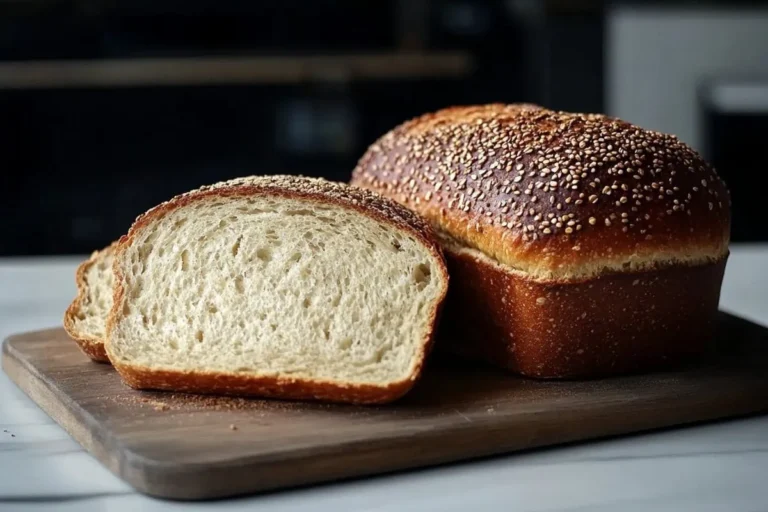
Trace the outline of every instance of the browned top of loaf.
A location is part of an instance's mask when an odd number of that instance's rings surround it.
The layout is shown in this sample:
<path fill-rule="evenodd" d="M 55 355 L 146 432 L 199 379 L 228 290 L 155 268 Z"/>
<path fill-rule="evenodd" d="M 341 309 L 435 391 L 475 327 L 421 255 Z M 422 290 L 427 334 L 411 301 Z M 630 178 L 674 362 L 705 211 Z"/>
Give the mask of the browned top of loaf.
<path fill-rule="evenodd" d="M 727 253 L 730 230 L 730 196 L 723 182 L 701 156 L 674 136 L 644 129 L 621 120 L 601 115 L 558 112 L 527 104 L 490 105 L 448 108 L 410 120 L 383 136 L 366 151 L 353 174 L 352 183 L 378 191 L 395 199 L 427 217 L 437 228 L 463 245 L 480 250 L 497 261 L 539 279 L 579 279 L 610 271 L 623 271 L 675 263 L 693 263 L 719 259 Z"/>
<path fill-rule="evenodd" d="M 204 186 L 177 196 L 151 209 L 139 216 L 129 232 L 127 238 L 150 217 L 182 206 L 192 201 L 207 197 L 221 197 L 257 194 L 270 194 L 290 197 L 312 199 L 348 207 L 411 232 L 441 258 L 442 251 L 435 241 L 434 234 L 429 224 L 420 216 L 396 202 L 371 191 L 342 183 L 334 182 L 319 178 L 289 175 L 272 175 L 270 176 L 248 176 Z"/>

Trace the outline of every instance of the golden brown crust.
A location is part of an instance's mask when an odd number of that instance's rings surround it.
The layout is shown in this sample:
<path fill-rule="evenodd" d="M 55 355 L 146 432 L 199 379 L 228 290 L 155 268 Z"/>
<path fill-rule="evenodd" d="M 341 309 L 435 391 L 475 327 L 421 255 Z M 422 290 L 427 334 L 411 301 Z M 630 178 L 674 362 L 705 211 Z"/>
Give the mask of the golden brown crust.
<path fill-rule="evenodd" d="M 150 389 L 192 393 L 259 397 L 292 400 L 319 400 L 328 402 L 360 404 L 381 404 L 391 402 L 403 396 L 415 384 L 417 377 L 385 386 L 361 385 L 342 385 L 337 383 L 268 377 L 258 377 L 224 373 L 164 371 L 117 363 L 115 366 L 122 379 L 128 386 L 138 389 Z"/>
<path fill-rule="evenodd" d="M 421 214 L 461 244 L 478 249 L 507 266 L 541 280 L 577 279 L 614 271 L 637 270 L 684 262 L 697 263 L 716 261 L 727 252 L 730 230 L 730 195 L 715 171 L 694 151 L 673 136 L 647 130 L 611 117 L 550 111 L 533 105 L 491 105 L 450 108 L 418 117 L 395 128 L 370 147 L 354 170 L 352 183 L 389 196 Z"/>
<path fill-rule="evenodd" d="M 292 399 L 316 399 L 328 401 L 367 404 L 390 402 L 402 396 L 416 383 L 433 344 L 435 327 L 447 292 L 448 273 L 442 249 L 427 222 L 411 211 L 395 202 L 367 190 L 319 179 L 283 175 L 240 178 L 205 187 L 177 196 L 139 216 L 127 234 L 120 239 L 116 249 L 113 268 L 115 275 L 114 303 L 107 320 L 107 335 L 106 350 L 124 381 L 130 386 L 141 389 L 158 389 L 218 394 L 230 394 Z M 428 248 L 439 263 L 438 268 L 446 284 L 431 316 L 430 328 L 422 345 L 422 351 L 412 374 L 402 381 L 385 386 L 351 384 L 322 381 L 208 372 L 184 372 L 169 370 L 158 370 L 122 363 L 110 349 L 110 338 L 122 311 L 125 297 L 124 279 L 121 267 L 124 252 L 135 240 L 140 231 L 151 223 L 172 211 L 194 202 L 210 198 L 267 195 L 320 202 L 347 208 L 409 232 Z"/>
<path fill-rule="evenodd" d="M 77 296 L 70 304 L 65 313 L 63 321 L 63 326 L 70 337 L 77 343 L 80 348 L 88 357 L 97 362 L 110 363 L 104 347 L 104 339 L 89 335 L 78 330 L 76 326 L 76 319 L 80 314 L 87 296 L 87 288 L 86 275 L 91 266 L 95 264 L 100 255 L 107 251 L 113 251 L 118 243 L 114 242 L 100 251 L 94 251 L 88 259 L 80 264 L 76 271 L 76 276 Z"/>
<path fill-rule="evenodd" d="M 692 266 L 685 265 L 641 272 L 609 274 L 579 282 L 551 283 L 534 281 L 518 273 L 511 273 L 489 259 L 471 251 L 455 252 L 448 250 L 446 254 L 452 281 L 438 346 L 473 359 L 480 359 L 527 376 L 539 378 L 586 378 L 649 370 L 693 360 L 706 352 L 713 338 L 721 285 L 727 256 L 714 263 Z"/>
<path fill-rule="evenodd" d="M 415 236 L 434 253 L 442 259 L 442 251 L 428 222 L 411 210 L 386 197 L 366 189 L 317 178 L 287 175 L 243 177 L 201 187 L 195 190 L 179 195 L 151 209 L 137 218 L 125 238 L 133 238 L 133 234 L 152 219 L 157 218 L 194 201 L 209 197 L 247 196 L 254 195 L 273 195 L 289 198 L 314 200 L 355 210 L 366 215 L 408 231 Z"/>
<path fill-rule="evenodd" d="M 588 377 L 645 370 L 690 359 L 704 351 L 711 337 L 728 249 L 730 230 L 730 196 L 722 181 L 699 155 L 670 135 L 652 132 L 606 116 L 554 112 L 537 106 L 496 104 L 446 109 L 411 120 L 392 130 L 369 148 L 354 171 L 351 183 L 375 190 L 406 205 L 428 218 L 441 234 L 452 280 L 438 346 L 530 376 L 542 378 Z"/>

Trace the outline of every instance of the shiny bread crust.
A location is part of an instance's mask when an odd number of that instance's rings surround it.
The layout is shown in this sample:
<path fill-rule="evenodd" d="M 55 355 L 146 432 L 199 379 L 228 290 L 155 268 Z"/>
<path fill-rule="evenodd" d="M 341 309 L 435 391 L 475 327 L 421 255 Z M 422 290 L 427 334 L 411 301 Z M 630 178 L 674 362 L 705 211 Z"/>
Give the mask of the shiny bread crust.
<path fill-rule="evenodd" d="M 474 251 L 447 251 L 446 255 L 452 279 L 451 288 L 447 302 L 438 347 L 470 359 L 483 361 L 528 377 L 550 379 L 580 379 L 649 371 L 696 361 L 707 354 L 713 344 L 721 285 L 727 258 L 701 265 L 683 265 L 639 272 L 610 274 L 577 282 L 544 282 L 532 280 L 520 273 L 512 272 Z"/>
<path fill-rule="evenodd" d="M 154 389 L 196 393 L 247 396 L 299 400 L 317 400 L 342 403 L 379 404 L 394 401 L 409 391 L 420 377 L 426 359 L 432 348 L 434 332 L 447 291 L 447 285 L 430 315 L 430 330 L 426 333 L 418 363 L 412 374 L 402 381 L 383 386 L 355 384 L 288 377 L 250 376 L 235 373 L 165 370 L 148 368 L 123 362 L 110 348 L 111 334 L 121 315 L 126 294 L 121 266 L 124 252 L 134 241 L 139 233 L 156 219 L 196 201 L 237 196 L 250 196 L 265 195 L 313 201 L 347 208 L 410 233 L 429 249 L 439 263 L 436 271 L 442 274 L 444 282 L 448 283 L 448 274 L 442 249 L 428 223 L 417 215 L 393 201 L 366 190 L 325 180 L 292 176 L 260 176 L 241 178 L 204 187 L 175 197 L 138 217 L 128 233 L 121 238 L 117 246 L 114 263 L 115 281 L 114 304 L 107 321 L 107 334 L 106 351 L 124 382 L 135 389 Z"/>
<path fill-rule="evenodd" d="M 426 217 L 435 227 L 465 246 L 475 248 L 508 267 L 526 273 L 530 278 L 544 281 L 578 279 L 618 271 L 639 270 L 681 263 L 696 264 L 717 261 L 726 254 L 730 235 L 730 194 L 714 170 L 696 152 L 673 136 L 643 129 L 618 119 L 600 115 L 557 112 L 526 104 L 452 107 L 417 117 L 386 133 L 367 150 L 354 170 L 351 182 L 394 199 Z"/>
<path fill-rule="evenodd" d="M 438 346 L 473 359 L 480 359 L 520 374 L 540 378 L 585 378 L 647 370 L 694 359 L 705 351 L 712 338 L 730 236 L 730 196 L 722 180 L 698 154 L 672 136 L 643 129 L 620 120 L 600 115 L 555 112 L 530 104 L 495 104 L 449 108 L 412 119 L 381 137 L 363 154 L 350 182 L 391 197 L 429 219 L 445 247 L 452 280 Z"/>

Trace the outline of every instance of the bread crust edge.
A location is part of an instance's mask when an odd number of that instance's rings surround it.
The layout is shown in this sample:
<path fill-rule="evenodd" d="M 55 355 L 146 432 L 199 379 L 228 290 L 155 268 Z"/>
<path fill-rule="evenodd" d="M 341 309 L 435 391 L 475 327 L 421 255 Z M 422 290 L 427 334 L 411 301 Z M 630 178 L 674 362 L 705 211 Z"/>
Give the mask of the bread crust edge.
<path fill-rule="evenodd" d="M 425 222 L 419 227 L 407 222 L 399 222 L 376 210 L 354 202 L 320 192 L 312 193 L 280 187 L 268 187 L 250 184 L 205 188 L 177 196 L 139 216 L 126 235 L 122 236 L 116 246 L 113 265 L 115 278 L 113 306 L 107 319 L 105 347 L 107 355 L 125 383 L 135 389 L 156 389 L 160 390 L 298 400 L 318 400 L 341 403 L 363 404 L 383 404 L 397 400 L 407 393 L 421 377 L 428 356 L 433 348 L 436 330 L 448 290 L 449 275 L 443 251 L 429 225 Z M 251 375 L 240 375 L 222 372 L 190 372 L 154 369 L 120 362 L 110 351 L 112 334 L 124 304 L 125 292 L 120 262 L 125 251 L 135 240 L 139 232 L 154 220 L 191 203 L 211 198 L 225 198 L 233 196 L 254 196 L 258 195 L 276 195 L 284 198 L 314 201 L 354 210 L 361 214 L 400 229 L 406 229 L 428 248 L 437 262 L 439 271 L 445 284 L 431 314 L 421 352 L 411 374 L 403 380 L 383 386 L 367 384 L 348 384 L 326 381 Z M 375 194 L 384 203 L 412 214 L 406 208 L 391 200 Z M 346 185 L 362 194 L 367 191 Z"/>
<path fill-rule="evenodd" d="M 623 269 L 628 261 L 634 271 L 679 261 L 695 264 L 717 261 L 728 251 L 731 217 L 729 192 L 715 170 L 696 152 L 672 136 L 644 129 L 613 117 L 558 112 L 526 104 L 489 104 L 446 108 L 415 117 L 393 128 L 372 144 L 360 158 L 349 182 L 396 200 L 429 220 L 434 228 L 504 264 L 541 279 L 581 279 Z M 610 158 L 588 144 L 585 151 L 562 143 L 583 134 L 588 119 L 590 128 L 619 133 L 637 131 L 653 143 L 655 155 L 663 160 L 664 174 L 652 175 L 651 155 L 643 165 L 634 161 L 631 144 L 617 135 L 614 143 L 629 153 L 594 174 L 587 174 L 585 162 L 589 159 Z M 539 173 L 572 160 L 570 155 L 580 155 L 574 166 L 583 167 L 580 187 L 572 189 L 568 180 Z M 491 144 L 525 130 L 530 130 L 530 140 L 513 142 L 511 150 Z M 617 164 L 645 169 L 643 175 L 609 174 L 609 167 Z M 547 137 L 556 132 L 553 123 L 566 123 L 568 128 L 551 140 L 535 142 L 536 137 Z M 676 192 L 668 188 L 663 200 L 657 199 L 659 184 L 667 185 L 674 175 Z M 692 195 L 686 216 L 679 207 L 687 201 L 685 194 Z M 566 213 L 575 217 L 555 223 L 555 219 Z M 484 129 L 493 126 L 502 127 L 488 135 Z M 546 193 L 549 180 L 559 185 Z M 485 151 L 479 160 L 471 153 Z M 681 164 L 680 158 L 691 158 L 689 164 Z M 689 173 L 687 168 L 702 168 Z"/>
<path fill-rule="evenodd" d="M 78 315 L 86 296 L 86 273 L 104 251 L 116 249 L 117 241 L 104 248 L 93 252 L 88 259 L 79 264 L 76 270 L 75 277 L 77 290 L 77 294 L 66 310 L 63 319 L 63 327 L 71 339 L 76 342 L 81 351 L 91 359 L 96 362 L 103 363 L 110 363 L 104 344 L 104 339 L 79 332 L 75 326 L 75 317 Z"/>
<path fill-rule="evenodd" d="M 511 272 L 481 254 L 459 253 L 446 250 L 449 267 L 454 279 L 446 304 L 445 323 L 437 346 L 467 359 L 483 361 L 525 376 L 540 379 L 587 379 L 626 374 L 641 373 L 692 363 L 710 353 L 714 343 L 721 286 L 728 255 L 713 263 L 671 266 L 637 272 L 617 273 L 579 281 L 538 281 L 516 272 Z"/>

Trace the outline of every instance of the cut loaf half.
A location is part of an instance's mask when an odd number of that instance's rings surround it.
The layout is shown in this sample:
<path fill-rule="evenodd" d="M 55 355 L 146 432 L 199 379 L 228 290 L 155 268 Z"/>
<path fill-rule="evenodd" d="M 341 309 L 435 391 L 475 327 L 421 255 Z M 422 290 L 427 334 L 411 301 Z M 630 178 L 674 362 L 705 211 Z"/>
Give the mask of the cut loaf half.
<path fill-rule="evenodd" d="M 136 388 L 362 403 L 383 403 L 399 398 L 413 386 L 428 354 L 437 317 L 447 290 L 448 277 L 442 253 L 425 221 L 407 209 L 376 194 L 346 185 L 310 178 L 273 176 L 242 178 L 210 186 L 173 198 L 141 216 L 119 243 L 115 257 L 115 303 L 108 319 L 107 353 L 126 383 Z"/>
<path fill-rule="evenodd" d="M 99 251 L 95 251 L 90 258 L 81 264 L 76 272 L 77 296 L 65 312 L 64 321 L 65 330 L 87 356 L 97 362 L 109 362 L 104 346 L 104 342 L 107 317 L 113 303 L 113 273 L 112 268 L 114 251 L 116 242 Z"/>

